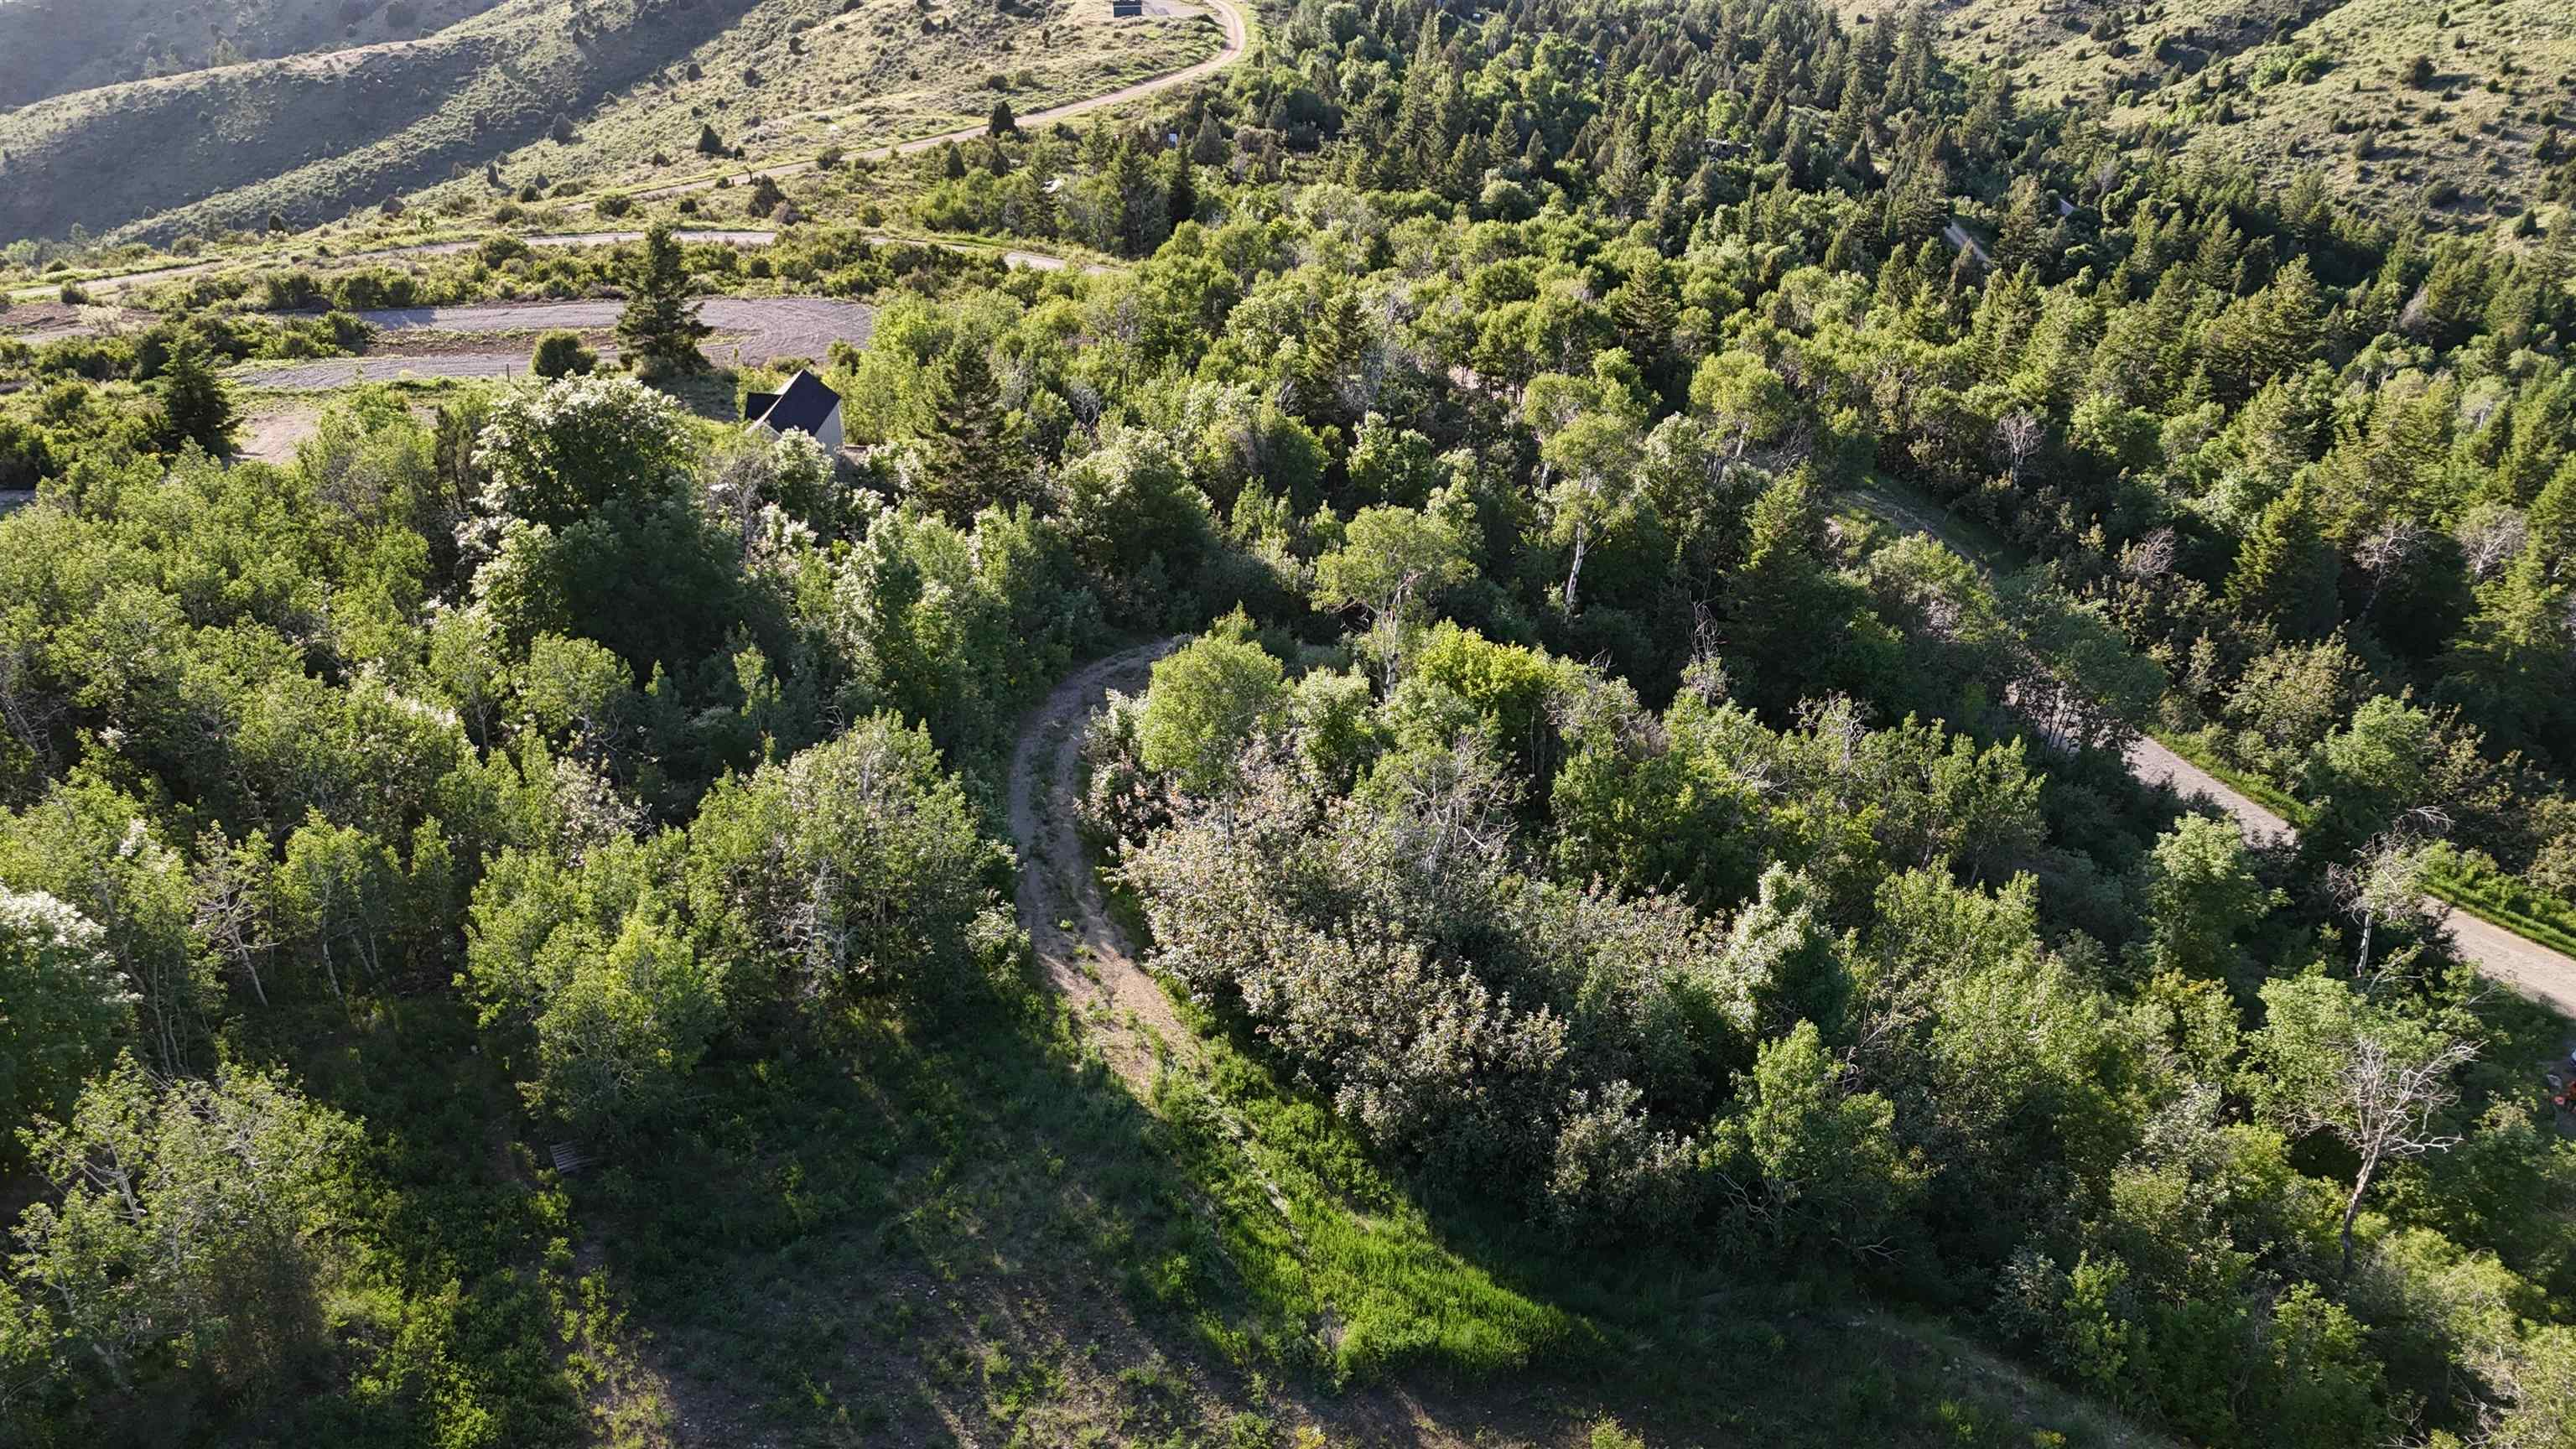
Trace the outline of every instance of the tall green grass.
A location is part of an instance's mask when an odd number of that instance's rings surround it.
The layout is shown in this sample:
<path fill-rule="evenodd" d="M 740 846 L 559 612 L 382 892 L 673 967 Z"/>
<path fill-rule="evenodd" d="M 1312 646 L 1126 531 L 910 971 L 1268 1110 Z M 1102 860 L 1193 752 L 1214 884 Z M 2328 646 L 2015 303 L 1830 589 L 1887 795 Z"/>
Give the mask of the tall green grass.
<path fill-rule="evenodd" d="M 1602 1352 L 1602 1334 L 1583 1319 L 1516 1290 L 1444 1243 L 1427 1215 L 1323 1106 L 1285 1092 L 1270 1071 L 1221 1040 L 1202 1038 L 1208 1075 L 1168 1069 L 1157 1080 L 1154 1097 L 1181 1165 L 1216 1202 L 1226 1263 L 1260 1339 L 1210 1321 L 1211 1334 L 1232 1354 L 1265 1349 L 1290 1363 L 1318 1370 L 1334 1383 L 1369 1382 L 1426 1370 L 1450 1381 L 1490 1380 L 1546 1364 L 1558 1372 L 1580 1368 Z"/>

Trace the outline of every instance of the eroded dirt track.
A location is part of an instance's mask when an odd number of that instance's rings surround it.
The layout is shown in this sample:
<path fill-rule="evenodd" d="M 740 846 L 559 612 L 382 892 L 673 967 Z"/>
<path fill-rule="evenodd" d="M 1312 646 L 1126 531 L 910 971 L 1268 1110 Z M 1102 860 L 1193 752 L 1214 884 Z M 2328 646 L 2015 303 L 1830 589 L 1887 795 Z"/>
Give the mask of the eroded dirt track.
<path fill-rule="evenodd" d="M 1196 64 L 1104 93 L 1031 112 L 1015 119 L 1024 132 L 1130 102 L 1214 75 L 1241 57 L 1250 33 L 1245 14 L 1233 0 L 1207 0 L 1224 33 L 1219 53 Z M 891 149 L 897 155 L 914 154 L 953 142 L 966 143 L 988 134 L 986 126 L 979 124 L 895 144 Z M 813 170 L 811 160 L 766 164 L 727 175 L 738 184 L 763 177 L 784 178 Z M 638 200 L 651 200 L 712 189 L 719 183 L 712 178 L 630 193 Z"/>
<path fill-rule="evenodd" d="M 1009 773 L 1009 828 L 1021 862 L 1016 906 L 1047 982 L 1091 1024 L 1107 1060 L 1141 1097 L 1148 1095 L 1161 1053 L 1189 1051 L 1193 1039 L 1159 986 L 1135 959 L 1123 932 L 1114 921 L 1085 855 L 1075 820 L 1084 724 L 1110 690 L 1142 687 L 1152 664 L 1177 646 L 1177 637 L 1130 649 L 1075 670 L 1022 724 Z"/>

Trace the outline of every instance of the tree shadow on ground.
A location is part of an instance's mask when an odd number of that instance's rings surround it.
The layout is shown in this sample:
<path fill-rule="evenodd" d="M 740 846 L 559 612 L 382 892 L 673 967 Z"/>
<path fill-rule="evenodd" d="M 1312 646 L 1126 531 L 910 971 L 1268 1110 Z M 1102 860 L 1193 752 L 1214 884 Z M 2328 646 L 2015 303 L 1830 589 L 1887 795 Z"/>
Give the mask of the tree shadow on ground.
<path fill-rule="evenodd" d="M 1329 1159 L 1355 1150 L 1317 1105 L 1276 1090 L 1256 1063 L 1226 1052 L 1225 1108 L 1191 1109 L 1207 1084 L 1166 1082 L 1148 1111 L 1089 1047 L 1090 1036 L 1034 985 L 1014 982 L 952 1002 L 932 1027 L 860 1012 L 799 1053 L 723 1064 L 701 1125 L 576 1178 L 573 1193 L 617 1298 L 656 1338 L 641 1354 L 666 1391 L 668 1442 L 761 1445 L 861 1443 L 1326 1443 L 1401 1446 L 1574 1443 L 1612 1414 L 1661 1442 L 2021 1444 L 2045 1426 L 2072 1444 L 2134 1442 L 2129 1433 L 1961 1342 L 1804 1286 L 1739 1283 L 1642 1254 L 1556 1265 L 1515 1282 L 1483 1228 L 1426 1219 L 1407 1194 L 1355 1161 L 1337 1186 Z M 1525 1285 L 1589 1271 L 1588 1318 Z M 1309 1128 L 1315 1140 L 1283 1151 L 1278 1135 Z M 1484 1263 L 1452 1243 L 1492 1244 Z"/>

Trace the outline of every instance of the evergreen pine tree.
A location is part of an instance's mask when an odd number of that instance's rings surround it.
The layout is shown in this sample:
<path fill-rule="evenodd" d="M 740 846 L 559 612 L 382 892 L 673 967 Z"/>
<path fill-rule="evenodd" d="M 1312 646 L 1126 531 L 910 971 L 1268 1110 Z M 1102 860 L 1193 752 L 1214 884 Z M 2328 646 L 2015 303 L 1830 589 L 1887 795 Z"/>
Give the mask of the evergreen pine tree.
<path fill-rule="evenodd" d="M 1108 196 L 1115 198 L 1117 212 L 1112 220 L 1114 249 L 1125 255 L 1139 258 L 1152 252 L 1169 233 L 1169 204 L 1144 157 L 1132 143 L 1120 142 L 1107 169 Z"/>
<path fill-rule="evenodd" d="M 1801 474 L 1775 482 L 1755 501 L 1749 517 L 1745 564 L 1729 579 L 1726 600 L 1730 664 L 1740 663 L 1748 676 L 1746 695 L 1764 708 L 1785 709 L 1793 704 L 1820 651 L 1820 636 L 1834 633 L 1826 566 L 1816 546 L 1817 521 L 1810 492 Z"/>
<path fill-rule="evenodd" d="M 2243 616 L 2273 620 L 2290 637 L 2319 637 L 2333 628 L 2338 616 L 2336 556 L 2319 531 L 2307 484 L 2301 479 L 2270 504 L 2244 540 L 2226 584 L 2225 597 L 2230 610 Z"/>
<path fill-rule="evenodd" d="M 1867 244 L 1860 234 L 1864 214 L 1855 209 L 1833 235 L 1822 260 L 1824 267 L 1830 271 L 1863 271 L 1869 266 L 1869 255 Z"/>
<path fill-rule="evenodd" d="M 1472 200 L 1481 192 L 1487 161 L 1482 135 L 1470 132 L 1460 136 L 1449 158 L 1443 188 L 1454 199 Z"/>
<path fill-rule="evenodd" d="M 1213 110 L 1202 110 L 1200 121 L 1190 146 L 1190 159 L 1200 165 L 1219 165 L 1227 159 L 1229 148 L 1226 137 L 1218 122 Z"/>
<path fill-rule="evenodd" d="M 215 457 L 230 456 L 237 417 L 226 385 L 209 364 L 203 344 L 192 333 L 183 337 L 166 363 L 161 380 L 161 402 L 167 436 L 172 446 L 194 441 Z"/>
<path fill-rule="evenodd" d="M 1864 191 L 1877 183 L 1877 169 L 1868 138 L 1865 134 L 1855 140 L 1842 159 L 1842 168 Z"/>
<path fill-rule="evenodd" d="M 996 99 L 988 118 L 988 135 L 995 137 L 1016 135 L 1018 131 L 1015 114 L 1006 99 Z"/>
<path fill-rule="evenodd" d="M 1175 227 L 1196 219 L 1199 203 L 1192 160 L 1188 148 L 1175 147 L 1170 153 L 1170 176 L 1167 186 L 1168 213 L 1171 225 Z"/>
<path fill-rule="evenodd" d="M 1355 288 L 1337 284 L 1322 297 L 1303 340 L 1303 358 L 1290 379 L 1297 412 L 1316 426 L 1354 427 L 1360 417 L 1345 395 L 1345 387 L 1360 374 L 1369 350 L 1370 331 Z"/>
<path fill-rule="evenodd" d="M 1840 79 L 1840 100 L 1827 133 L 1827 146 L 1838 152 L 1846 152 L 1865 137 L 1868 121 L 1863 85 L 1855 59 Z"/>
<path fill-rule="evenodd" d="M 1489 163 L 1504 162 L 1521 153 L 1522 140 L 1507 106 L 1499 110 L 1494 125 L 1487 138 L 1486 151 Z"/>
<path fill-rule="evenodd" d="M 929 435 L 936 466 L 917 491 L 923 502 L 959 524 L 967 523 L 982 506 L 1013 501 L 1019 496 L 1026 471 L 1007 426 L 998 382 L 986 343 L 970 336 L 952 345 L 935 366 L 931 377 Z"/>
<path fill-rule="evenodd" d="M 625 355 L 639 364 L 645 376 L 696 372 L 706 365 L 697 345 L 712 330 L 700 319 L 699 308 L 690 295 L 689 278 L 677 240 L 667 222 L 649 230 L 641 263 L 630 282 L 630 299 L 618 323 L 615 334 Z"/>

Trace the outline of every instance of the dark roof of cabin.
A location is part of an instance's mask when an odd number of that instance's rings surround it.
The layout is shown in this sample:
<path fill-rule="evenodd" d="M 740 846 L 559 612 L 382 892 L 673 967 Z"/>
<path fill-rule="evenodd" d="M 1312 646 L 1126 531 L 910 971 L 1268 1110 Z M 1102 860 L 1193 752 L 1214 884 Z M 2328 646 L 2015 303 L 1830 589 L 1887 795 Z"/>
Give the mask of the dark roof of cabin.
<path fill-rule="evenodd" d="M 800 371 L 763 409 L 758 400 L 769 395 L 756 394 L 746 402 L 752 420 L 765 423 L 775 431 L 794 429 L 817 435 L 841 399 L 811 371 Z"/>

